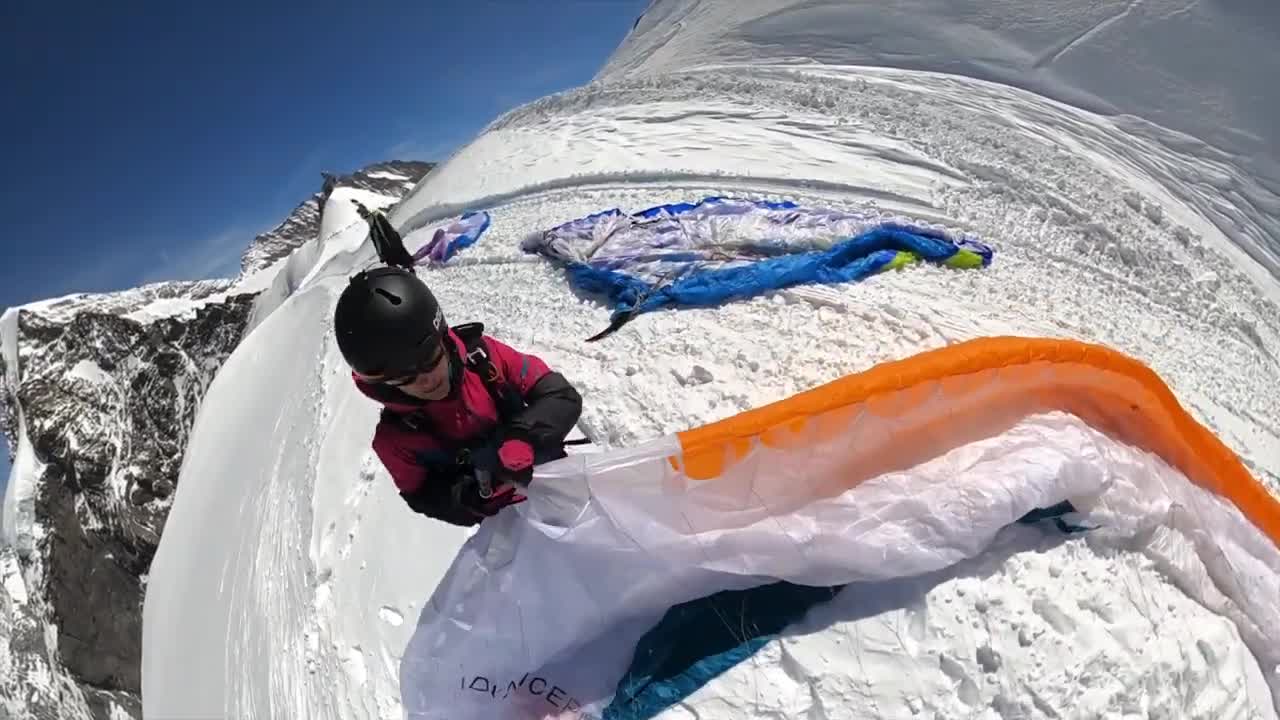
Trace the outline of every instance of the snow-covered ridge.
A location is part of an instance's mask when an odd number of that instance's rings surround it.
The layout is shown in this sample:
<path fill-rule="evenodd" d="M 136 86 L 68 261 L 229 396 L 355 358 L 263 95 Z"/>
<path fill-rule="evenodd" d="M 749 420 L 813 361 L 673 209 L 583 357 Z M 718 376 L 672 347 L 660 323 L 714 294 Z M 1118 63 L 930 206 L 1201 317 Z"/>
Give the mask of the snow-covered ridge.
<path fill-rule="evenodd" d="M 0 417 L 14 464 L 3 508 L 4 539 L 0 544 L 0 718 L 140 718 L 141 603 L 148 570 L 172 501 L 188 433 L 209 384 L 248 328 L 255 301 L 281 268 L 311 266 L 290 259 L 297 248 L 316 241 L 322 221 L 317 198 L 356 198 L 379 208 L 395 202 L 431 167 L 430 163 L 390 161 L 342 177 L 329 176 L 322 191 L 301 204 L 279 227 L 254 241 L 245 254 L 247 265 L 269 263 L 233 278 L 156 283 L 119 292 L 70 294 L 9 309 L 0 320 Z"/>
<path fill-rule="evenodd" d="M 323 209 L 323 219 L 319 224 L 316 235 L 299 246 L 267 270 L 273 276 L 269 285 L 257 296 L 248 324 L 250 330 L 256 327 L 332 258 L 337 254 L 357 250 L 368 236 L 368 223 L 359 215 L 353 202 L 357 202 L 370 209 L 387 210 L 399 201 L 400 196 L 382 194 L 354 188 L 338 188 L 327 196 Z"/>
<path fill-rule="evenodd" d="M 11 476 L 8 480 L 0 513 L 0 546 L 5 546 L 24 556 L 30 554 L 34 545 L 33 533 L 35 529 L 33 500 L 35 479 L 38 473 L 35 455 L 28 437 L 21 406 L 17 401 L 20 372 L 18 345 L 18 324 L 19 314 L 16 309 L 8 309 L 0 318 L 0 421 L 6 437 L 11 465 Z"/>
<path fill-rule="evenodd" d="M 664 83 L 670 74 L 712 68 L 757 69 L 762 66 L 891 68 L 952 74 L 1019 88 L 1105 116 L 1139 142 L 1132 147 L 1082 145 L 1083 154 L 1105 153 L 1152 176 L 1153 185 L 1195 209 L 1215 234 L 1227 237 L 1265 272 L 1266 283 L 1280 282 L 1280 146 L 1280 94 L 1270 90 L 1280 70 L 1280 55 L 1274 51 L 1280 18 L 1268 3 L 1188 3 L 1183 0 L 1098 3 L 1025 2 L 992 4 L 983 0 L 917 0 L 895 8 L 869 0 L 773 0 L 737 3 L 688 0 L 655 0 L 595 78 L 600 81 L 641 80 Z M 1214 164 L 1213 171 L 1164 163 L 1171 153 L 1202 158 Z"/>
<path fill-rule="evenodd" d="M 298 205 L 278 226 L 254 239 L 242 256 L 241 278 L 266 269 L 309 241 L 319 236 L 325 206 L 330 195 L 336 188 L 349 188 L 397 198 L 401 197 L 434 167 L 434 163 L 415 161 L 387 161 L 374 164 L 347 175 L 326 175 L 322 189 Z"/>
<path fill-rule="evenodd" d="M 77 293 L 36 301 L 17 308 L 27 312 L 36 312 L 53 322 L 69 322 L 80 312 L 89 311 L 131 317 L 140 321 L 189 314 L 204 303 L 224 301 L 234 282 L 226 278 L 209 280 L 158 282 L 117 292 L 103 293 Z"/>
<path fill-rule="evenodd" d="M 5 442 L 4 450 L 11 459 L 17 452 L 18 424 L 17 409 L 4 399 L 15 395 L 18 367 L 18 355 L 16 342 L 10 338 L 16 339 L 17 327 L 17 312 L 5 311 L 0 317 L 0 433 L 4 434 Z"/>
<path fill-rule="evenodd" d="M 1044 96 L 1117 118 L 1135 127 L 1153 123 L 1182 135 L 1176 141 L 1193 148 L 1207 142 L 1225 153 L 1244 170 L 1235 189 L 1242 192 L 1250 177 L 1270 179 L 1271 211 L 1280 174 L 1280 123 L 1280 94 L 1268 91 L 1280 70 L 1280 56 L 1274 50 L 1280 18 L 1268 2 L 1202 3 L 1179 0 L 1143 0 L 1135 2 L 991 2 L 987 0 L 920 0 L 890 5 L 872 0 L 770 0 L 746 2 L 708 2 L 704 0 L 654 0 L 596 76 L 600 80 L 650 76 L 713 66 L 778 64 L 883 67 L 955 74 L 1031 90 Z"/>

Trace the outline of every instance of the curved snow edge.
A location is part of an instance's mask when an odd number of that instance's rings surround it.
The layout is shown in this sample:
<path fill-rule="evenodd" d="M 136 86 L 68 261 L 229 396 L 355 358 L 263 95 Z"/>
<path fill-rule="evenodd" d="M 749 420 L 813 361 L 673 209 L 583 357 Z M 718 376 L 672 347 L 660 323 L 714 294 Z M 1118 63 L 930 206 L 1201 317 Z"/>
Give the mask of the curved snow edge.
<path fill-rule="evenodd" d="M 291 252 L 285 259 L 278 262 L 274 278 L 269 286 L 259 294 L 250 313 L 246 329 L 246 334 L 254 329 L 290 297 L 314 278 L 334 256 L 359 249 L 368 237 L 367 225 L 355 210 L 352 200 L 358 201 L 371 209 L 385 209 L 399 202 L 397 198 L 354 188 L 336 188 L 328 198 L 322 212 L 323 221 L 316 236 Z"/>
<path fill-rule="evenodd" d="M 27 435 L 25 416 L 17 395 L 20 376 L 18 345 L 18 319 L 21 308 L 10 308 L 0 318 L 0 350 L 3 354 L 5 371 L 2 381 L 5 403 L 10 403 L 18 435 L 16 439 L 17 448 L 4 494 L 2 515 L 0 519 L 0 542 L 15 549 L 20 556 L 26 557 L 34 547 L 35 516 L 34 511 L 34 480 L 39 474 L 36 457 Z"/>

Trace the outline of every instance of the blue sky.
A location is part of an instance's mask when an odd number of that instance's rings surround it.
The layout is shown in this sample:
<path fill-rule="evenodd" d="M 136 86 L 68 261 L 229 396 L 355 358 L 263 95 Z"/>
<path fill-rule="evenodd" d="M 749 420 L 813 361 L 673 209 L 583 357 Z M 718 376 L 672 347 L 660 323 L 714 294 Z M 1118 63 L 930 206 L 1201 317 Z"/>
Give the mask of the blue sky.
<path fill-rule="evenodd" d="M 628 31 L 649 0 L 486 0 L 353 3 L 322 0 L 303 2 L 165 3 L 142 2 L 4 3 L 0 11 L 0 137 L 4 137 L 0 286 L 0 308 L 74 292 L 116 290 L 154 281 L 234 275 L 243 248 L 321 186 L 320 171 L 348 172 L 368 163 L 389 159 L 442 159 L 502 112 L 531 99 L 588 82 Z M 0 486 L 9 473 L 0 457 Z"/>

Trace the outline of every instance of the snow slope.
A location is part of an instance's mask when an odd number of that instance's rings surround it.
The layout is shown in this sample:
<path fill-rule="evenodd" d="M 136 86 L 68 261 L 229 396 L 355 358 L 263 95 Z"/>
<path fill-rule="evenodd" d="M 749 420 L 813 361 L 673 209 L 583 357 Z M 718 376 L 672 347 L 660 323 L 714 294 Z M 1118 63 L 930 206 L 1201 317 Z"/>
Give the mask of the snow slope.
<path fill-rule="evenodd" d="M 1109 0 L 1102 2 L 1025 2 L 1018 0 L 901 0 L 888 5 L 872 0 L 744 0 L 740 2 L 700 2 L 696 0 L 656 0 L 639 20 L 634 32 L 596 75 L 600 80 L 647 76 L 719 65 L 778 63 L 877 66 L 949 73 L 1025 88 L 1047 97 L 1109 116 L 1129 134 L 1155 139 L 1215 163 L 1219 171 L 1183 174 L 1164 188 L 1193 206 L 1251 257 L 1280 278 L 1280 162 L 1276 161 L 1280 140 L 1280 94 L 1272 89 L 1280 67 L 1280 9 L 1266 0 L 1245 0 L 1229 3 L 1176 0 Z M 1261 224 L 1265 232 L 1236 226 L 1242 212 Z M 1138 154 L 1123 153 L 1146 170 L 1161 165 Z"/>
<path fill-rule="evenodd" d="M 353 202 L 359 202 L 368 208 L 384 210 L 396 202 L 396 197 L 357 188 L 336 188 L 327 198 L 317 236 L 307 241 L 295 250 L 269 266 L 241 280 L 242 284 L 255 283 L 263 286 L 256 299 L 248 324 L 250 331 L 311 277 L 313 273 L 335 254 L 355 250 L 367 235 L 367 226 L 359 215 Z"/>
<path fill-rule="evenodd" d="M 17 553 L 29 553 L 35 542 L 33 534 L 37 529 L 33 522 L 34 511 L 32 497 L 34 490 L 28 481 L 38 475 L 33 466 L 39 462 L 26 435 L 21 406 L 11 410 L 15 415 L 15 424 L 19 431 L 14 443 L 16 448 L 10 477 L 5 490 L 4 502 L 0 509 L 4 516 L 0 520 L 0 538 L 5 546 L 13 548 Z M 16 337 L 18 317 L 17 312 L 9 311 L 0 316 L 0 339 Z M 0 342 L 0 352 L 4 352 L 4 366 L 16 375 L 19 359 L 17 344 L 13 342 Z M 6 372 L 0 382 L 9 383 L 15 381 Z"/>
<path fill-rule="evenodd" d="M 481 206 L 494 222 L 480 242 L 428 277 L 453 323 L 482 318 L 495 335 L 541 355 L 580 385 L 586 399 L 582 427 L 605 448 L 625 447 L 745 410 L 881 362 L 971 337 L 1007 333 L 1079 338 L 1109 344 L 1152 365 L 1191 410 L 1280 495 L 1280 287 L 1274 264 L 1274 196 L 1238 157 L 1127 117 L 1109 118 L 979 79 L 908 70 L 807 64 L 817 46 L 843 58 L 844 26 L 890 35 L 903 29 L 864 12 L 857 25 L 831 23 L 824 3 L 658 3 L 593 84 L 531 103 L 508 114 L 425 178 L 392 212 L 407 232 Z M 211 386 L 187 451 L 181 484 L 151 575 L 144 620 L 143 698 L 148 717 L 400 717 L 399 661 L 418 613 L 468 533 L 408 513 L 367 447 L 376 410 L 350 387 L 329 333 L 329 314 L 347 272 L 370 262 L 372 250 L 342 238 L 330 251 L 318 246 Z M 851 592 L 663 716 L 671 718 L 790 717 L 1276 717 L 1280 668 L 1261 666 L 1230 622 L 1188 599 L 1141 550 L 1025 529 L 980 558 L 935 575 Z M 607 308 L 568 290 L 562 273 L 518 251 L 525 234 L 612 206 L 630 210 L 709 194 L 731 194 L 902 214 L 974 232 L 997 249 L 992 268 L 964 274 L 921 265 L 849 286 L 800 288 L 717 308 L 643 315 L 603 343 L 582 343 L 607 323 Z M 725 54 L 728 16 L 759 17 L 803 33 L 777 33 L 777 52 Z M 934 45 L 914 61 L 943 71 L 974 60 L 961 46 Z M 1011 32 L 1059 5 L 996 14 Z M 1267 59 L 1246 41 L 1226 45 L 1237 65 Z M 1107 31 L 1105 26 L 1058 55 L 1053 67 Z M 1192 131 L 1197 120 L 1174 111 L 1165 126 Z M 702 47 L 715 67 L 686 66 Z M 1203 20 L 1203 3 L 1180 14 Z M 1131 16 L 1158 5 L 1133 2 Z"/>

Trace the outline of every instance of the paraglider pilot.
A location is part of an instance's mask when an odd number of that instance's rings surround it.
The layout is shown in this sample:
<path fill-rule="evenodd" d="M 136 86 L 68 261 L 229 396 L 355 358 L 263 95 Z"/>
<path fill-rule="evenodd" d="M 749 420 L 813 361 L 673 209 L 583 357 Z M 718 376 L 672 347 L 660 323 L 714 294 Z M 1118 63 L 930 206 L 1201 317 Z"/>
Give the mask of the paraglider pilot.
<path fill-rule="evenodd" d="M 391 475 L 403 499 L 414 511 L 456 525 L 471 526 L 511 505 L 523 501 L 536 464 L 565 456 L 565 439 L 580 417 L 582 397 L 566 378 L 537 356 L 519 351 L 485 334 L 481 322 L 449 327 L 433 292 L 408 268 L 388 265 L 362 271 L 351 277 L 336 305 L 334 319 L 337 342 L 358 389 L 383 407 L 373 438 L 373 449 Z M 380 214 L 370 222 L 384 244 L 393 231 Z"/>

